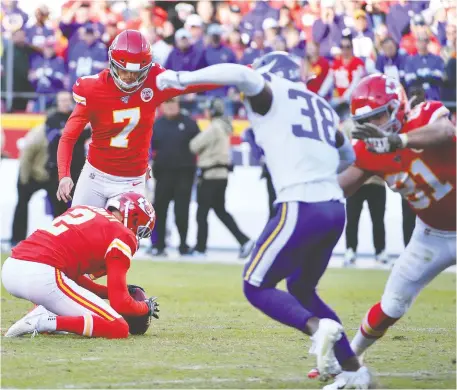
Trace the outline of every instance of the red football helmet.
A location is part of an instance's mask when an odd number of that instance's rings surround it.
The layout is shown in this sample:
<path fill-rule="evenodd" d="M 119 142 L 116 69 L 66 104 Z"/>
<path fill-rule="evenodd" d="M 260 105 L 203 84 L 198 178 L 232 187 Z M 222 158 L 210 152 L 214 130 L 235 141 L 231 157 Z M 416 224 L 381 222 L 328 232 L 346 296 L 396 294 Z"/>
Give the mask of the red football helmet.
<path fill-rule="evenodd" d="M 359 123 L 363 123 L 380 114 L 387 112 L 390 119 L 379 128 L 387 132 L 396 132 L 400 131 L 403 125 L 408 108 L 408 103 L 405 91 L 401 84 L 397 80 L 388 77 L 382 74 L 373 74 L 363 78 L 353 92 L 351 96 L 351 115 L 353 120 Z"/>
<path fill-rule="evenodd" d="M 108 51 L 110 72 L 113 78 L 115 83 L 120 90 L 127 93 L 132 93 L 138 90 L 142 86 L 146 79 L 153 62 L 151 46 L 145 37 L 138 30 L 125 30 L 117 35 L 113 41 Z M 118 71 L 120 69 L 126 71 L 138 73 L 136 80 L 132 83 L 128 83 L 121 80 Z"/>
<path fill-rule="evenodd" d="M 134 232 L 138 239 L 150 237 L 150 236 L 155 225 L 156 217 L 154 208 L 151 204 L 143 195 L 132 192 L 125 192 L 107 201 L 106 209 L 110 210 L 115 209 L 119 211 L 123 217 L 122 221 L 123 225 Z"/>

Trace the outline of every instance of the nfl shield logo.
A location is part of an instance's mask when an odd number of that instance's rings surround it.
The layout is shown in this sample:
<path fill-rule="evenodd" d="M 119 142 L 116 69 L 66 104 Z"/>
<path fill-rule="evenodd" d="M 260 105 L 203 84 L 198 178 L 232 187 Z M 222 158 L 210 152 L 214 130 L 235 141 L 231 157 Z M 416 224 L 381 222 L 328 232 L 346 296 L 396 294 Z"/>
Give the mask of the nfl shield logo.
<path fill-rule="evenodd" d="M 123 96 L 122 98 L 121 96 L 121 101 L 126 104 L 128 103 L 129 99 L 130 96 Z"/>

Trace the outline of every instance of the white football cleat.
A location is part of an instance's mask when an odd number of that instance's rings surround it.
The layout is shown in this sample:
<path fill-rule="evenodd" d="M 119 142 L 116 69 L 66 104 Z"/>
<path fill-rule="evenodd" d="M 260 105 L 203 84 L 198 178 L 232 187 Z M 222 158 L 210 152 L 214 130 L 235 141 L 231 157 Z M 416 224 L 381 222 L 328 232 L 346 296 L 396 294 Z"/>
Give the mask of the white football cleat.
<path fill-rule="evenodd" d="M 313 343 L 309 352 L 317 356 L 317 369 L 319 372 L 320 379 L 324 381 L 328 379 L 335 370 L 335 362 L 336 360 L 333 349 L 335 344 L 342 336 L 343 330 L 343 326 L 339 323 L 333 320 L 326 318 L 320 320 L 318 329 L 311 338 Z"/>
<path fill-rule="evenodd" d="M 42 306 L 38 306 L 35 308 L 14 324 L 9 328 L 4 337 L 18 337 L 23 335 L 32 333 L 34 334 L 38 331 L 37 328 L 38 323 L 41 318 L 49 318 L 49 312 Z"/>
<path fill-rule="evenodd" d="M 376 255 L 376 261 L 382 264 L 387 264 L 391 261 L 390 260 L 389 256 L 385 250 Z"/>
<path fill-rule="evenodd" d="M 366 366 L 361 366 L 358 371 L 344 371 L 336 376 L 334 383 L 328 385 L 323 388 L 325 390 L 356 389 L 369 389 L 372 384 L 372 376 L 370 372 Z"/>
<path fill-rule="evenodd" d="M 356 261 L 356 254 L 353 250 L 352 248 L 348 248 L 345 253 L 344 256 L 343 265 L 344 267 L 348 267 L 354 265 Z"/>

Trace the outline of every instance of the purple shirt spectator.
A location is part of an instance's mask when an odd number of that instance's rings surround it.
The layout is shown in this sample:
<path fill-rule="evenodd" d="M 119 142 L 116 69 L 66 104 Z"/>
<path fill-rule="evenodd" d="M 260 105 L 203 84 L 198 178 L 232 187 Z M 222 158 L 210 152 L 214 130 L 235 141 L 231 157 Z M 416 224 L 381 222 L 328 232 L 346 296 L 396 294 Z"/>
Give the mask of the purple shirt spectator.
<path fill-rule="evenodd" d="M 64 61 L 61 57 L 56 57 L 55 54 L 48 58 L 37 56 L 31 61 L 30 80 L 36 92 L 44 94 L 55 94 L 64 89 L 64 76 L 66 72 Z M 48 96 L 46 99 L 46 106 L 50 105 L 54 100 L 54 96 Z"/>
<path fill-rule="evenodd" d="M 330 58 L 332 57 L 331 51 L 333 47 L 339 47 L 342 36 L 342 31 L 345 27 L 343 17 L 339 16 L 335 16 L 332 23 L 326 23 L 321 19 L 316 20 L 312 28 L 312 33 L 313 41 L 319 43 L 320 47 L 320 55 Z"/>
<path fill-rule="evenodd" d="M 70 81 L 69 86 L 72 87 L 78 77 L 95 74 L 106 68 L 108 63 L 108 55 L 106 46 L 93 38 L 91 43 L 88 38 L 87 40 L 78 42 L 69 54 L 68 62 Z"/>
<path fill-rule="evenodd" d="M 429 53 L 425 55 L 420 55 L 420 54 L 407 58 L 405 69 L 405 76 L 406 84 L 408 88 L 412 85 L 419 83 L 423 86 L 427 100 L 440 100 L 440 88 L 443 82 L 444 70 L 444 62 L 442 58 L 438 56 Z"/>
<path fill-rule="evenodd" d="M 246 65 L 252 64 L 256 59 L 272 51 L 271 47 L 266 47 L 260 50 L 260 49 L 250 47 L 246 49 L 240 61 L 241 64 Z"/>
<path fill-rule="evenodd" d="M 395 79 L 399 81 L 403 84 L 405 75 L 405 67 L 407 59 L 407 56 L 398 53 L 392 57 L 388 57 L 385 55 L 379 55 L 376 60 L 376 69 L 380 72 L 385 74 L 385 75 Z"/>
<path fill-rule="evenodd" d="M 395 4 L 390 7 L 389 12 L 386 17 L 386 22 L 390 35 L 393 36 L 397 43 L 399 43 L 404 31 L 408 28 L 411 19 L 413 15 L 419 13 L 425 9 L 428 5 L 429 1 L 409 1 L 401 0 L 399 4 Z"/>
<path fill-rule="evenodd" d="M 262 30 L 262 25 L 264 20 L 268 18 L 279 19 L 279 9 L 275 9 L 269 6 L 267 2 L 263 1 L 257 1 L 253 9 L 245 15 L 240 24 L 240 29 L 242 33 L 246 33 L 252 36 L 253 32 L 257 30 Z"/>
<path fill-rule="evenodd" d="M 175 34 L 175 46 L 169 55 L 165 63 L 164 68 L 176 71 L 194 71 L 202 68 L 206 66 L 204 49 L 198 47 L 190 43 L 192 37 L 189 31 L 181 27 Z"/>
<path fill-rule="evenodd" d="M 11 35 L 11 33 L 19 29 L 23 29 L 25 26 L 29 18 L 28 14 L 26 13 L 17 6 L 17 2 L 11 1 L 9 5 L 1 4 L 1 12 L 2 16 L 1 21 L 1 32 L 4 33 L 4 38 L 9 39 Z"/>

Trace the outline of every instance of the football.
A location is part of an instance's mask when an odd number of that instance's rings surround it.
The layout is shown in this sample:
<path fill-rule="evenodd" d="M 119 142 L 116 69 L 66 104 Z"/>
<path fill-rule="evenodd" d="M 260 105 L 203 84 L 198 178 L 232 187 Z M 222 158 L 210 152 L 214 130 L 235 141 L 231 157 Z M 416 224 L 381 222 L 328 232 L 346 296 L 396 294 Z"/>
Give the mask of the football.
<path fill-rule="evenodd" d="M 129 326 L 129 330 L 130 334 L 135 335 L 141 335 L 145 333 L 148 329 L 151 322 L 151 318 L 147 315 L 138 317 L 124 316 L 124 320 L 125 319 Z M 143 301 L 147 299 L 145 292 L 139 288 L 134 288 L 131 294 L 132 298 L 138 301 Z"/>

